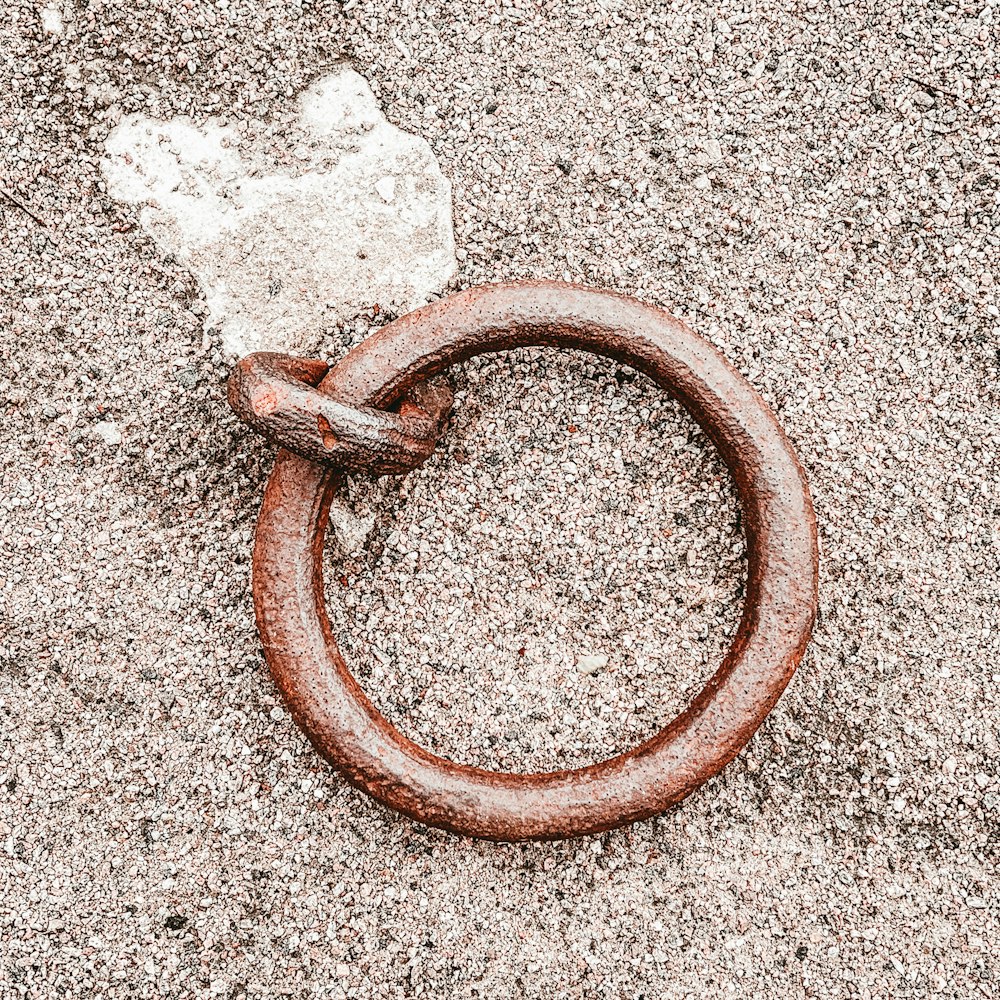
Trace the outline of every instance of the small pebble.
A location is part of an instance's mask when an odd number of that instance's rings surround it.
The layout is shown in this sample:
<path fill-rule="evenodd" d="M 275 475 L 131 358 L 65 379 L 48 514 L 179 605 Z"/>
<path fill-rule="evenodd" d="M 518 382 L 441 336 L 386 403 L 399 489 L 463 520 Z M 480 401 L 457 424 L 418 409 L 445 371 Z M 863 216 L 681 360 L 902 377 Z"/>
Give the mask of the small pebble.
<path fill-rule="evenodd" d="M 602 654 L 580 655 L 577 660 L 577 669 L 581 674 L 588 675 L 592 675 L 606 667 L 609 660 L 608 656 Z"/>

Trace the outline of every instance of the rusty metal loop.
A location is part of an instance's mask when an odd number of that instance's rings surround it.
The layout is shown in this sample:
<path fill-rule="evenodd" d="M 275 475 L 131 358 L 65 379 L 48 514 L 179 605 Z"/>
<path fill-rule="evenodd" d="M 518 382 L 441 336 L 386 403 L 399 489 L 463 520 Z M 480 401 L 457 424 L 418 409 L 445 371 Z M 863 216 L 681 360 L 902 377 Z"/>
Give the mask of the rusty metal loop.
<path fill-rule="evenodd" d="M 227 401 L 240 418 L 265 437 L 305 458 L 348 471 L 378 475 L 404 473 L 421 465 L 431 454 L 448 418 L 453 398 L 451 388 L 442 380 L 416 383 L 407 393 L 398 413 L 364 406 L 349 406 L 316 389 L 330 368 L 324 362 L 259 351 L 242 359 L 230 374 Z"/>
<path fill-rule="evenodd" d="M 599 832 L 657 814 L 681 800 L 732 760 L 768 714 L 798 666 L 808 643 L 816 608 L 818 561 L 815 520 L 805 478 L 789 442 L 761 397 L 711 346 L 662 310 L 626 298 L 570 285 L 528 282 L 475 288 L 434 303 L 391 323 L 353 350 L 324 376 L 320 389 L 350 407 L 392 407 L 413 386 L 476 354 L 536 345 L 583 350 L 633 366 L 679 400 L 713 440 L 733 476 L 742 506 L 748 565 L 746 601 L 739 629 L 720 667 L 689 706 L 655 736 L 626 753 L 584 768 L 536 774 L 498 773 L 454 763 L 426 751 L 398 732 L 374 707 L 348 669 L 333 638 L 325 609 L 322 573 L 323 541 L 332 496 L 342 487 L 342 474 L 282 450 L 266 489 L 256 535 L 253 584 L 257 621 L 270 669 L 292 715 L 320 753 L 355 786 L 414 819 L 458 833 L 497 840 L 554 839 Z"/>

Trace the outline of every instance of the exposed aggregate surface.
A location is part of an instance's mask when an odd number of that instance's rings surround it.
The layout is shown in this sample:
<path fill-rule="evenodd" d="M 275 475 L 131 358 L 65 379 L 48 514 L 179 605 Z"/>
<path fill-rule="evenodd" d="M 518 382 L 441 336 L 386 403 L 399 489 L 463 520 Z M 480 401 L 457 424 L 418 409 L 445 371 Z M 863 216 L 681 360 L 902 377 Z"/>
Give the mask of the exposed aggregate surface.
<path fill-rule="evenodd" d="M 1000 993 L 998 686 L 998 321 L 997 9 L 983 4 L 530 3 L 185 3 L 14 5 L 0 27 L 0 183 L 47 225 L 0 196 L 0 997 L 993 997 Z M 273 452 L 236 422 L 223 401 L 228 362 L 193 282 L 101 188 L 103 142 L 123 114 L 214 116 L 280 159 L 301 90 L 344 57 L 367 79 L 391 122 L 428 140 L 453 188 L 459 286 L 522 277 L 566 277 L 662 303 L 715 343 L 763 393 L 794 440 L 811 482 L 822 542 L 820 613 L 813 646 L 787 693 L 737 762 L 669 815 L 600 837 L 564 844 L 496 846 L 425 830 L 361 797 L 321 763 L 277 703 L 254 630 L 248 580 L 253 522 Z M 581 764 L 623 749 L 662 725 L 713 669 L 735 627 L 744 568 L 733 491 L 723 468 L 689 420 L 640 377 L 584 356 L 526 352 L 464 365 L 449 438 L 425 469 L 403 480 L 352 483 L 327 559 L 330 613 L 349 659 L 383 711 L 414 739 L 466 762 L 513 770 Z M 351 324 L 316 332 L 315 353 L 333 360 L 387 319 L 375 303 Z"/>

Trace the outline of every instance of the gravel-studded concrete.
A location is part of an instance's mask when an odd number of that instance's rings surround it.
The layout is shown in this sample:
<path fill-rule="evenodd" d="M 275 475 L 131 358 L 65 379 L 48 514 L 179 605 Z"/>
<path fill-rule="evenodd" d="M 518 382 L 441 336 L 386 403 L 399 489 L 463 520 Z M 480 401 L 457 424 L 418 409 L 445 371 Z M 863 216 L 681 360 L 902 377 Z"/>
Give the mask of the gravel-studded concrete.
<path fill-rule="evenodd" d="M 14 5 L 0 28 L 0 184 L 46 225 L 0 194 L 0 508 L 0 997 L 136 997 L 993 997 L 1000 991 L 998 861 L 998 408 L 996 7 L 983 5 L 582 4 L 186 3 Z M 228 362 L 191 275 L 159 251 L 102 187 L 103 143 L 124 114 L 223 120 L 257 153 L 285 154 L 299 94 L 343 57 L 352 59 L 394 125 L 427 139 L 453 189 L 459 285 L 529 276 L 568 277 L 661 302 L 715 342 L 770 400 L 797 446 L 812 482 L 824 552 L 816 642 L 792 686 L 745 753 L 719 778 L 667 817 L 585 842 L 510 847 L 470 842 L 416 827 L 357 795 L 320 763 L 276 703 L 254 632 L 247 581 L 251 533 L 272 450 L 238 425 L 223 403 Z M 735 624 L 743 569 L 733 492 L 716 458 L 677 409 L 630 372 L 584 358 L 535 352 L 478 361 L 458 372 L 456 415 L 445 446 L 426 469 L 403 481 L 354 484 L 329 561 L 330 612 L 359 675 L 391 719 L 430 748 L 508 770 L 585 762 L 626 747 L 664 722 L 716 663 Z M 375 303 L 349 325 L 316 331 L 315 352 L 333 360 L 387 318 Z"/>

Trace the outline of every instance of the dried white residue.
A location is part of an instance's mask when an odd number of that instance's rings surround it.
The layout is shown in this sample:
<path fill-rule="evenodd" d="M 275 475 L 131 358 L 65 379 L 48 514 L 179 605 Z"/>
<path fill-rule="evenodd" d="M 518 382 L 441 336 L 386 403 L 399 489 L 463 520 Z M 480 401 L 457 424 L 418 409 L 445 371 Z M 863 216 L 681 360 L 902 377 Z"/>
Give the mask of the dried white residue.
<path fill-rule="evenodd" d="M 62 13 L 58 5 L 54 4 L 49 4 L 40 10 L 39 15 L 43 30 L 48 34 L 56 36 L 61 36 L 64 31 L 64 23 Z"/>
<path fill-rule="evenodd" d="M 104 175 L 112 195 L 123 201 L 143 205 L 140 222 L 157 244 L 196 274 L 209 308 L 207 324 L 221 327 L 224 346 L 235 355 L 259 349 L 302 349 L 325 328 L 375 304 L 399 310 L 413 309 L 441 290 L 456 271 L 451 216 L 451 190 L 426 141 L 388 124 L 363 77 L 344 67 L 313 85 L 301 96 L 298 141 L 279 164 L 262 151 L 240 152 L 236 130 L 211 123 L 199 124 L 180 118 L 161 122 L 138 114 L 124 118 L 108 137 Z"/>

